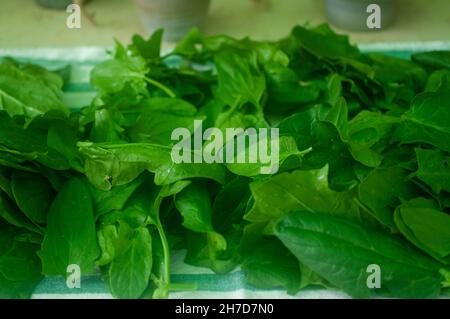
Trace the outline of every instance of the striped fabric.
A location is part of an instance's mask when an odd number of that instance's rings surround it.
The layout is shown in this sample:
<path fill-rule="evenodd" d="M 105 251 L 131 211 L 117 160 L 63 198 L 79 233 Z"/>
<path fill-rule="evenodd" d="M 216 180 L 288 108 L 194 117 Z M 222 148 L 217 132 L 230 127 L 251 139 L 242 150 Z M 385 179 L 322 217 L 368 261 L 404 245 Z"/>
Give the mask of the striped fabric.
<path fill-rule="evenodd" d="M 288 295 L 282 290 L 260 290 L 246 285 L 243 272 L 239 270 L 223 275 L 217 275 L 207 269 L 192 267 L 183 262 L 185 252 L 179 251 L 172 256 L 172 282 L 192 284 L 198 287 L 193 291 L 180 291 L 171 293 L 170 298 L 212 298 L 216 299 L 253 298 L 350 298 L 346 294 L 340 291 L 313 288 L 305 289 L 294 296 Z M 95 93 L 89 82 L 89 73 L 95 64 L 107 57 L 105 48 L 88 47 L 84 48 L 12 50 L 0 49 L 0 57 L 10 56 L 20 61 L 31 62 L 52 69 L 57 69 L 69 65 L 71 69 L 70 83 L 66 86 L 64 100 L 69 107 L 76 109 L 89 104 Z M 81 281 L 81 288 L 68 288 L 63 277 L 53 277 L 45 278 L 34 291 L 33 298 L 112 298 L 99 274 L 83 277 Z M 381 44 L 377 44 L 373 46 L 364 46 L 364 51 L 375 51 L 401 57 L 409 57 L 411 52 L 424 50 L 424 44 L 397 45 L 393 47 Z M 450 43 L 439 43 L 438 49 L 450 49 Z M 434 50 L 438 44 L 434 43 L 427 49 Z"/>

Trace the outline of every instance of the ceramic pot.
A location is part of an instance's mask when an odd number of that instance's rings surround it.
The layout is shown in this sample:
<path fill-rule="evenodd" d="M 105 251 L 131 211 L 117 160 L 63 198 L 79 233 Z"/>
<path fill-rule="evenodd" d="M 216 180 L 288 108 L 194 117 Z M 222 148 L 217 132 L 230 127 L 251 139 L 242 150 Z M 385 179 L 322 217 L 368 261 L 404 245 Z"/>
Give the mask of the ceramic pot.
<path fill-rule="evenodd" d="M 164 39 L 170 41 L 177 41 L 189 31 L 193 26 L 202 27 L 208 12 L 211 0 L 135 0 L 141 20 L 147 32 L 151 33 L 160 28 L 164 28 Z"/>
<path fill-rule="evenodd" d="M 74 2 L 71 0 L 35 0 L 36 3 L 41 6 L 46 8 L 53 9 L 65 10 L 66 9 L 68 5 L 72 4 Z"/>

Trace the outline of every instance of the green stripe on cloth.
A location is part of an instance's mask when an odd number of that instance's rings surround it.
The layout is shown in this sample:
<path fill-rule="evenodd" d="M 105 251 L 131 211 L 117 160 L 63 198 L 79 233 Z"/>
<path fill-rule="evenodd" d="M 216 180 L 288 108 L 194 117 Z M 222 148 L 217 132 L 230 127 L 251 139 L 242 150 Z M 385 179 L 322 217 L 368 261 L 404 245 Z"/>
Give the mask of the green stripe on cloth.
<path fill-rule="evenodd" d="M 70 108 L 76 110 L 82 108 L 82 107 L 90 105 L 90 103 L 95 96 L 97 92 L 66 92 L 63 97 L 63 102 Z"/>
<path fill-rule="evenodd" d="M 65 92 L 77 93 L 81 93 L 85 92 L 90 93 L 94 93 L 96 92 L 94 88 L 88 83 L 69 83 L 63 87 Z"/>
<path fill-rule="evenodd" d="M 243 288 L 250 290 L 257 290 L 253 287 L 243 286 L 241 284 L 245 281 L 243 272 L 234 272 L 222 275 L 214 274 L 192 274 L 172 275 L 170 280 L 174 283 L 183 283 L 196 284 L 196 291 L 234 291 Z M 81 280 L 81 287 L 77 289 L 68 288 L 63 277 L 45 277 L 36 289 L 35 288 L 34 294 L 46 294 L 50 293 L 55 294 L 82 294 L 86 293 L 97 294 L 109 293 L 104 283 L 99 275 L 90 275 L 88 276 L 83 276 Z"/>

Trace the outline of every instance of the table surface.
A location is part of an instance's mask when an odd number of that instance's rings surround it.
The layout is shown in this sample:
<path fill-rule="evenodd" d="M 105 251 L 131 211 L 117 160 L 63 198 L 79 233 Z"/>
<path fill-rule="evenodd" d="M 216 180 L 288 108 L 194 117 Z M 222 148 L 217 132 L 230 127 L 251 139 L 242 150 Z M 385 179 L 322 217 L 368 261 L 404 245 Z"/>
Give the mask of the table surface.
<path fill-rule="evenodd" d="M 132 0 L 92 0 L 85 9 L 94 15 L 97 26 L 84 22 L 81 29 L 67 29 L 65 23 L 68 14 L 64 11 L 49 10 L 40 8 L 31 0 L 0 0 L 0 48 L 72 47 L 77 46 L 112 46 L 114 37 L 127 43 L 134 33 L 146 34 L 137 15 L 137 11 Z M 212 5 L 205 29 L 206 34 L 216 34 L 223 33 L 240 37 L 248 35 L 256 39 L 276 39 L 286 35 L 294 25 L 308 22 L 314 25 L 326 21 L 323 0 L 272 0 L 269 8 L 262 8 L 255 4 L 255 0 L 212 0 Z M 397 0 L 399 9 L 395 24 L 383 31 L 367 32 L 347 32 L 355 43 L 450 41 L 450 0 Z"/>

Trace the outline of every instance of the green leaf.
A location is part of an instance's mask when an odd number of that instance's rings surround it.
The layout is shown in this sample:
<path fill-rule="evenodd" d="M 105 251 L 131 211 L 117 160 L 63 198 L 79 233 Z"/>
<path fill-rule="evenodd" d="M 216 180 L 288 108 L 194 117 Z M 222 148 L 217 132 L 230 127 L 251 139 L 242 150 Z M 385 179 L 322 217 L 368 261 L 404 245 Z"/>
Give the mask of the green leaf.
<path fill-rule="evenodd" d="M 346 100 L 342 97 L 340 97 L 326 115 L 325 120 L 333 123 L 340 133 L 341 137 L 345 139 L 347 135 L 348 123 L 348 110 Z"/>
<path fill-rule="evenodd" d="M 113 260 L 116 254 L 116 246 L 118 238 L 118 233 L 116 225 L 105 225 L 97 230 L 97 236 L 98 242 L 101 252 L 99 259 L 95 262 L 99 266 L 104 266 L 110 264 Z"/>
<path fill-rule="evenodd" d="M 118 144 L 106 144 L 78 143 L 81 153 L 86 156 L 85 167 L 86 175 L 92 184 L 102 190 L 109 190 L 111 187 L 123 185 L 129 183 L 146 170 L 155 173 L 155 183 L 159 185 L 167 185 L 183 179 L 198 177 L 210 178 L 220 183 L 224 183 L 228 178 L 228 172 L 225 166 L 221 164 L 191 163 L 183 163 L 177 164 L 172 161 L 170 147 L 161 145 L 142 143 Z"/>
<path fill-rule="evenodd" d="M 433 68 L 444 69 L 450 69 L 450 51 L 433 51 L 429 52 L 425 52 L 417 53 L 412 56 L 412 60 L 427 67 Z"/>
<path fill-rule="evenodd" d="M 216 90 L 216 94 L 223 102 L 231 107 L 240 106 L 246 103 L 251 103 L 256 106 L 259 106 L 265 87 L 265 78 L 258 68 L 255 54 L 244 52 L 225 52 L 215 55 L 215 64 L 217 69 L 218 79 L 218 86 Z"/>
<path fill-rule="evenodd" d="M 29 119 L 41 114 L 44 114 L 51 110 L 59 110 L 68 113 L 66 106 L 62 102 L 62 96 L 63 94 L 61 89 L 63 84 L 62 79 L 57 75 L 37 66 L 25 65 L 19 65 L 10 59 L 0 63 L 0 110 L 5 110 L 10 116 L 19 115 L 24 115 Z"/>
<path fill-rule="evenodd" d="M 320 214 L 312 214 L 308 212 L 294 212 L 281 218 L 275 228 L 275 234 L 301 262 L 331 283 L 354 297 L 367 298 L 375 295 L 376 291 L 367 287 L 367 280 L 370 273 L 366 272 L 368 265 L 377 264 L 381 270 L 381 286 L 379 293 L 383 295 L 407 298 L 433 298 L 439 295 L 442 278 L 439 272 L 440 265 L 431 259 L 415 250 L 399 238 L 382 233 L 368 230 L 353 222 L 338 217 Z"/>
<path fill-rule="evenodd" d="M 12 174 L 11 185 L 15 200 L 18 206 L 22 211 L 33 223 L 38 224 L 46 223 L 47 219 L 48 208 L 49 208 L 53 193 L 51 186 L 47 180 L 40 175 L 23 172 L 15 172 Z"/>
<path fill-rule="evenodd" d="M 36 158 L 38 154 L 42 154 L 47 151 L 46 134 L 40 130 L 34 129 L 31 127 L 24 127 L 24 124 L 20 122 L 19 118 L 12 118 L 6 113 L 0 110 L 0 120 L 2 124 L 0 127 L 0 146 L 4 146 L 8 149 L 18 151 L 19 155 L 30 155 L 31 160 L 32 159 Z"/>
<path fill-rule="evenodd" d="M 271 113 L 280 114 L 284 114 L 292 109 L 296 109 L 299 105 L 303 105 L 317 101 L 322 91 L 322 87 L 321 82 L 301 80 L 299 76 L 290 68 L 283 66 L 270 66 L 266 70 L 268 101 L 266 110 Z"/>
<path fill-rule="evenodd" d="M 382 156 L 379 154 L 383 147 L 380 142 L 391 137 L 396 126 L 400 121 L 397 117 L 393 117 L 378 113 L 365 111 L 362 111 L 349 122 L 348 129 L 348 143 L 350 147 L 350 151 L 355 159 L 367 166 L 372 167 L 376 167 L 382 162 Z"/>
<path fill-rule="evenodd" d="M 9 198 L 13 199 L 13 194 L 12 194 L 10 178 L 7 174 L 5 169 L 4 168 L 0 166 L 0 190 L 7 194 L 9 197 Z"/>
<path fill-rule="evenodd" d="M 299 166 L 303 156 L 311 151 L 311 148 L 301 152 L 298 149 L 294 138 L 290 136 L 284 136 L 273 138 L 270 136 L 263 138 L 261 136 L 250 134 L 248 139 L 245 143 L 245 148 L 239 152 L 237 151 L 233 159 L 233 163 L 228 163 L 227 168 L 233 173 L 237 175 L 250 177 L 268 173 L 269 171 L 273 174 L 278 172 L 284 163 L 289 162 L 291 160 L 296 163 L 295 166 Z M 258 150 L 261 150 L 260 145 L 267 145 L 267 153 L 269 161 L 266 163 L 261 163 L 261 156 L 252 163 L 249 160 L 251 154 L 257 154 Z M 239 161 L 240 157 L 245 157 L 245 163 L 240 163 Z M 224 154 L 226 154 L 227 146 L 224 146 Z M 273 145 L 277 146 L 273 150 Z M 253 138 L 254 143 L 251 142 Z"/>
<path fill-rule="evenodd" d="M 174 143 L 170 138 L 174 129 L 179 128 L 189 128 L 192 132 L 194 120 L 199 118 L 196 116 L 197 110 L 194 106 L 184 100 L 168 98 L 152 98 L 141 102 L 139 115 L 135 123 L 131 128 L 127 130 L 127 134 L 132 142 L 143 143 L 153 143 L 163 145 L 170 145 Z"/>
<path fill-rule="evenodd" d="M 100 265 L 107 265 L 114 261 L 124 250 L 128 249 L 125 245 L 133 237 L 132 233 L 139 229 L 147 229 L 148 224 L 154 226 L 159 236 L 153 241 L 149 245 L 155 253 L 148 253 L 150 257 L 150 267 L 154 259 L 153 266 L 154 268 L 152 280 L 156 286 L 154 293 L 154 297 L 166 297 L 171 288 L 170 277 L 170 249 L 166 235 L 166 231 L 161 221 L 161 205 L 165 197 L 173 196 L 181 191 L 190 184 L 190 181 L 182 181 L 160 187 L 155 185 L 150 179 L 146 178 L 136 191 L 131 195 L 123 209 L 119 211 L 114 211 L 108 214 L 102 216 L 99 222 L 102 225 L 98 235 L 99 244 L 102 250 L 101 258 L 96 262 Z M 126 298 L 131 298 L 132 294 L 138 292 L 130 292 L 131 288 L 127 290 L 127 286 L 132 287 L 133 291 L 139 291 L 141 295 L 143 286 L 142 277 L 138 280 L 132 275 L 133 269 L 128 269 L 126 274 L 119 277 L 121 287 L 117 293 L 128 294 Z M 147 276 L 145 276 L 146 280 L 145 289 L 149 283 Z M 111 263 L 107 268 L 113 271 Z M 125 256 L 121 262 L 127 262 Z M 138 260 L 139 264 L 143 265 L 142 260 Z M 114 271 L 120 273 L 120 269 L 115 269 Z M 157 254 L 156 258 L 153 254 Z"/>
<path fill-rule="evenodd" d="M 421 89 L 426 80 L 426 72 L 418 65 L 408 60 L 381 54 L 370 54 L 369 58 L 375 62 L 373 66 L 375 74 L 375 80 L 376 80 L 385 85 L 395 83 L 403 83 L 414 89 Z M 391 71 L 395 68 L 395 72 Z"/>
<path fill-rule="evenodd" d="M 208 186 L 205 184 L 197 183 L 193 183 L 182 190 L 175 198 L 175 206 L 181 214 L 183 218 L 183 226 L 197 233 L 203 234 L 203 238 L 207 241 L 206 247 L 204 249 L 208 252 L 207 256 L 210 261 L 212 269 L 220 272 L 220 267 L 218 267 L 216 261 L 221 252 L 225 251 L 227 248 L 227 243 L 225 238 L 220 234 L 215 231 L 212 222 L 212 208 L 210 196 L 208 192 Z"/>
<path fill-rule="evenodd" d="M 131 299 L 140 297 L 148 286 L 152 267 L 152 242 L 150 234 L 147 228 L 141 227 L 134 230 L 122 238 L 120 227 L 118 241 L 123 241 L 121 251 L 117 253 L 109 269 L 109 286 L 114 297 Z"/>
<path fill-rule="evenodd" d="M 231 247 L 230 243 L 233 241 L 227 239 L 222 235 L 216 232 L 201 233 L 189 232 L 185 236 L 187 252 L 184 263 L 198 267 L 204 267 L 209 268 L 216 273 L 223 274 L 230 272 L 236 267 L 237 262 L 235 253 L 236 247 Z"/>
<path fill-rule="evenodd" d="M 78 151 L 76 144 L 79 138 L 76 129 L 67 122 L 69 121 L 56 121 L 48 127 L 47 143 L 49 150 L 49 156 L 58 156 L 59 162 L 57 165 L 47 165 L 54 168 L 62 170 L 71 168 L 80 172 L 83 172 L 82 158 Z M 39 161 L 43 161 L 41 157 Z"/>
<path fill-rule="evenodd" d="M 212 209 L 208 192 L 207 186 L 197 183 L 193 183 L 185 188 L 179 193 L 176 196 L 175 201 L 175 205 L 183 217 L 183 226 L 193 231 L 205 233 L 214 231 L 212 224 Z"/>
<path fill-rule="evenodd" d="M 403 204 L 396 209 L 395 214 L 395 221 L 403 235 L 415 245 L 432 256 L 441 261 L 450 264 L 450 216 L 447 214 L 436 209 L 434 203 L 422 198 L 417 198 Z"/>
<path fill-rule="evenodd" d="M 142 178 L 137 178 L 128 184 L 115 187 L 108 191 L 103 191 L 98 189 L 94 187 L 91 188 L 91 192 L 94 206 L 94 213 L 96 218 L 109 212 L 116 210 L 122 210 L 132 194 L 133 194 L 138 187 L 142 184 L 143 180 Z"/>
<path fill-rule="evenodd" d="M 435 92 L 442 86 L 449 85 L 450 83 L 450 71 L 448 70 L 439 70 L 434 72 L 429 76 L 424 92 Z"/>
<path fill-rule="evenodd" d="M 299 150 L 303 151 L 311 146 L 313 142 L 311 131 L 312 122 L 316 119 L 317 115 L 317 108 L 311 108 L 305 111 L 296 113 L 287 117 L 280 121 L 277 126 L 279 129 L 280 136 L 289 136 L 295 139 Z"/>
<path fill-rule="evenodd" d="M 294 294 L 299 291 L 301 283 L 301 278 L 300 265 L 297 259 L 277 238 L 260 235 L 260 230 L 257 224 L 253 224 L 246 228 L 244 247 L 240 252 L 242 260 L 242 269 L 245 274 L 247 283 L 261 289 L 270 289 L 283 288 L 287 290 L 289 294 Z"/>
<path fill-rule="evenodd" d="M 309 29 L 299 26 L 297 26 L 293 29 L 292 34 L 300 43 L 300 45 L 308 51 L 316 56 L 333 59 L 344 58 L 355 58 L 359 56 L 359 50 L 354 46 L 350 45 L 349 41 L 347 36 L 338 35 L 332 31 L 328 25 L 323 24 L 313 29 Z"/>
<path fill-rule="evenodd" d="M 212 215 L 213 225 L 216 230 L 220 232 L 224 232 L 234 230 L 236 225 L 242 224 L 242 219 L 245 213 L 250 196 L 250 191 L 249 184 L 252 179 L 238 176 L 237 177 L 222 187 L 221 189 L 214 198 L 213 205 L 213 211 Z"/>
<path fill-rule="evenodd" d="M 373 170 L 360 184 L 358 188 L 359 198 L 362 204 L 369 208 L 371 215 L 377 219 L 381 223 L 389 228 L 393 232 L 397 231 L 394 221 L 394 210 L 402 201 L 411 199 L 417 195 L 417 191 L 413 183 L 409 180 L 407 171 L 399 167 L 394 167 L 390 168 Z"/>
<path fill-rule="evenodd" d="M 122 134 L 124 130 L 121 126 L 124 120 L 122 114 L 111 109 L 97 109 L 94 114 L 94 125 L 91 131 L 90 136 L 90 140 L 97 143 L 104 142 L 119 142 L 123 141 Z"/>
<path fill-rule="evenodd" d="M 37 233 L 42 233 L 41 229 L 35 225 L 24 215 L 20 211 L 7 195 L 0 190 L 0 217 L 12 225 L 21 228 Z"/>
<path fill-rule="evenodd" d="M 413 101 L 410 110 L 404 116 L 404 121 L 395 135 L 394 138 L 402 143 L 426 143 L 437 147 L 445 151 L 450 152 L 450 136 L 449 115 L 448 111 L 450 98 L 450 87 L 445 87 L 441 86 L 436 92 L 427 92 L 417 95 Z"/>
<path fill-rule="evenodd" d="M 14 239 L 15 234 L 11 230 L 2 228 L 0 235 L 0 298 L 30 298 L 35 287 L 42 278 L 41 271 L 41 265 L 38 257 L 36 253 L 38 246 L 34 244 L 18 241 Z"/>
<path fill-rule="evenodd" d="M 91 73 L 91 82 L 94 87 L 98 88 L 107 93 L 116 93 L 124 89 L 125 85 L 130 84 L 140 92 L 144 92 L 146 87 L 145 76 L 148 71 L 145 61 L 142 57 L 134 56 L 129 56 L 125 53 L 120 53 L 120 50 L 126 50 L 117 43 L 115 59 L 105 61 L 95 66 Z"/>
<path fill-rule="evenodd" d="M 306 154 L 303 158 L 304 168 L 311 168 L 315 169 L 320 168 L 327 164 L 329 165 L 328 180 L 330 187 L 335 190 L 342 191 L 353 188 L 357 183 L 357 177 L 354 170 L 354 166 L 356 162 L 349 149 L 349 147 L 341 138 L 338 130 L 332 123 L 323 121 L 314 121 L 311 125 L 312 147 L 313 151 Z"/>
<path fill-rule="evenodd" d="M 132 38 L 132 44 L 130 48 L 132 51 L 134 50 L 147 60 L 156 59 L 160 57 L 160 53 L 161 45 L 163 34 L 163 29 L 157 30 L 150 36 L 148 40 L 143 39 L 141 35 L 134 35 Z"/>
<path fill-rule="evenodd" d="M 257 64 L 257 56 L 252 52 L 247 52 L 228 52 L 218 53 L 215 57 L 214 61 L 217 69 L 218 85 L 214 91 L 215 97 L 225 105 L 223 112 L 216 119 L 215 127 L 221 129 L 237 127 L 246 128 L 250 126 L 259 127 L 266 126 L 262 112 L 262 108 L 261 101 L 266 87 L 265 78 Z"/>
<path fill-rule="evenodd" d="M 432 188 L 434 192 L 439 193 L 443 190 L 450 192 L 450 157 L 444 153 L 438 150 L 426 150 L 418 148 L 417 147 L 416 152 L 419 169 L 416 173 L 417 177 L 423 181 L 427 184 Z"/>
<path fill-rule="evenodd" d="M 39 255 L 42 261 L 43 273 L 47 275 L 67 275 L 67 265 L 76 264 L 80 267 L 82 275 L 93 273 L 95 266 L 95 261 L 100 253 L 96 238 L 92 201 L 88 187 L 84 181 L 78 178 L 73 178 L 68 181 L 52 203 L 49 211 L 47 231 Z"/>
<path fill-rule="evenodd" d="M 359 220 L 359 208 L 352 198 L 351 194 L 346 192 L 335 192 L 328 187 L 327 177 L 328 173 L 328 167 L 326 166 L 320 169 L 304 171 L 298 170 L 288 173 L 283 173 L 264 180 L 254 182 L 249 185 L 255 202 L 251 210 L 246 214 L 245 219 L 252 222 L 260 222 L 273 221 L 293 210 L 302 210 L 314 213 L 319 212 L 342 216 Z"/>

